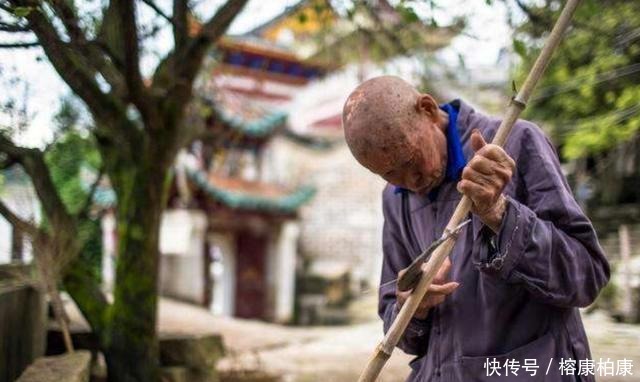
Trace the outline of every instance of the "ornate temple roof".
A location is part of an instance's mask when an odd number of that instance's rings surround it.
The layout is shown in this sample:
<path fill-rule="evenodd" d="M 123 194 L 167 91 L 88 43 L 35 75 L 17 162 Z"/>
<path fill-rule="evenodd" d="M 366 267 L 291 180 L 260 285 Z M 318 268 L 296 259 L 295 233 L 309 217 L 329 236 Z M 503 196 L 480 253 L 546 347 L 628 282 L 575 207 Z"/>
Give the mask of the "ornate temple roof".
<path fill-rule="evenodd" d="M 212 117 L 210 123 L 221 123 L 223 127 L 232 131 L 231 137 L 238 134 L 247 139 L 259 140 L 268 139 L 268 137 L 286 124 L 288 115 L 286 112 L 273 109 L 245 96 L 219 92 L 214 99 L 203 97 L 202 102 L 207 114 Z"/>
<path fill-rule="evenodd" d="M 237 178 L 229 178 L 217 176 L 207 176 L 205 171 L 194 169 L 187 169 L 186 174 L 191 181 L 210 198 L 233 210 L 243 210 L 284 214 L 293 214 L 303 205 L 311 200 L 317 190 L 311 186 L 304 186 L 293 189 L 289 189 L 271 184 L 244 180 Z M 116 196 L 114 190 L 107 186 L 101 186 L 96 189 L 93 197 L 94 203 L 100 208 L 111 208 L 116 206 Z"/>
<path fill-rule="evenodd" d="M 293 53 L 275 45 L 271 44 L 267 41 L 247 36 L 224 37 L 217 45 L 213 55 L 217 58 L 219 63 L 215 68 L 215 72 L 228 72 L 251 76 L 257 76 L 263 79 L 271 79 L 275 81 L 301 85 L 326 74 L 329 70 L 328 66 L 301 59 Z"/>
<path fill-rule="evenodd" d="M 189 179 L 210 197 L 216 201 L 232 209 L 251 210 L 265 212 L 290 214 L 295 213 L 297 209 L 310 200 L 315 193 L 315 187 L 305 186 L 291 190 L 271 184 L 244 180 L 237 178 L 228 178 L 217 176 L 208 176 L 204 171 L 188 169 L 187 174 Z"/>

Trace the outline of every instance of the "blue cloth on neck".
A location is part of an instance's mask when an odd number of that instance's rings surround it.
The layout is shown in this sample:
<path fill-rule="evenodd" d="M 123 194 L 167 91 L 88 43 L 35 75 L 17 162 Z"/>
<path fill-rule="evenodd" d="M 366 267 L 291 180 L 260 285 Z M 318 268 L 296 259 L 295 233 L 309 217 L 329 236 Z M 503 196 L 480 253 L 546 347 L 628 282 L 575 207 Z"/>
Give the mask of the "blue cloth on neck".
<path fill-rule="evenodd" d="M 460 179 L 462 171 L 467 163 L 464 154 L 457 125 L 458 116 L 459 110 L 450 103 L 439 106 L 439 107 L 449 115 L 449 121 L 446 134 L 447 136 L 447 144 L 448 150 L 447 165 L 445 179 L 449 181 L 457 181 Z"/>
<path fill-rule="evenodd" d="M 464 154 L 459 132 L 457 126 L 459 110 L 453 103 L 440 105 L 440 108 L 448 114 L 449 120 L 446 131 L 447 145 L 447 162 L 445 176 L 443 182 L 452 181 L 457 181 L 460 179 L 462 171 L 467 163 Z M 435 200 L 439 190 L 439 186 L 429 192 L 428 196 L 431 201 Z M 396 185 L 394 192 L 397 193 L 406 192 L 407 190 Z"/>

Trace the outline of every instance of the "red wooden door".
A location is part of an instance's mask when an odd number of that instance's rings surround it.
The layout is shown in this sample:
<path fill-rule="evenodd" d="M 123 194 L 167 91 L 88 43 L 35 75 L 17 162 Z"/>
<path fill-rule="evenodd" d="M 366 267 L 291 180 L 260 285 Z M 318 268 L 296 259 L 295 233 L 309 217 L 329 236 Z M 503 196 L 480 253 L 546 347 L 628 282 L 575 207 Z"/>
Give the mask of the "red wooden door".
<path fill-rule="evenodd" d="M 235 316 L 243 318 L 265 318 L 266 308 L 266 274 L 267 236 L 259 236 L 251 232 L 245 231 L 237 235 L 236 268 L 237 269 L 236 280 Z"/>

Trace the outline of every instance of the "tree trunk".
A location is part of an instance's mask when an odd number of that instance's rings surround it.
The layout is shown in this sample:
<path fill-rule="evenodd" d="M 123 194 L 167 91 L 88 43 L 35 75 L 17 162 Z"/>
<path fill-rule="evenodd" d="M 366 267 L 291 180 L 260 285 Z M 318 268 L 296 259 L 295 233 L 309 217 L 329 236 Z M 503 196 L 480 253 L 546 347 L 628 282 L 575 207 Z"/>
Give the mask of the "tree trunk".
<path fill-rule="evenodd" d="M 122 171 L 114 185 L 118 198 L 117 215 L 118 249 L 114 298 L 114 303 L 111 309 L 108 336 L 105 351 L 109 380 L 115 382 L 151 382 L 159 380 L 158 342 L 156 334 L 159 251 L 158 245 L 160 221 L 165 199 L 165 179 L 168 173 L 167 168 L 162 166 L 157 158 L 145 159 L 143 155 L 139 162 L 118 166 Z"/>

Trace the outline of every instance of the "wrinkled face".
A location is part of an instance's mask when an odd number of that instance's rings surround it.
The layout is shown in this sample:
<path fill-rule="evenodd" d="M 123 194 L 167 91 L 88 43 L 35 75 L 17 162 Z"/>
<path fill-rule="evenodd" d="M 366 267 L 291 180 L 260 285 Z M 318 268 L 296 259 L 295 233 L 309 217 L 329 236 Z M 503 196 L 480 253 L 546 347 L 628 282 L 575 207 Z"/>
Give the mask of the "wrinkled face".
<path fill-rule="evenodd" d="M 363 82 L 348 96 L 343 109 L 343 123 L 346 141 L 356 160 L 369 170 L 379 175 L 391 184 L 419 193 L 426 193 L 440 184 L 444 178 L 447 158 L 447 145 L 444 131 L 445 120 L 436 100 L 429 94 L 419 92 L 408 83 L 400 78 L 393 76 L 379 76 Z"/>
<path fill-rule="evenodd" d="M 383 150 L 373 147 L 360 162 L 371 171 L 377 174 L 390 183 L 420 194 L 425 194 L 439 185 L 444 178 L 447 158 L 446 136 L 437 123 L 426 117 L 422 117 L 406 136 L 388 146 Z"/>

